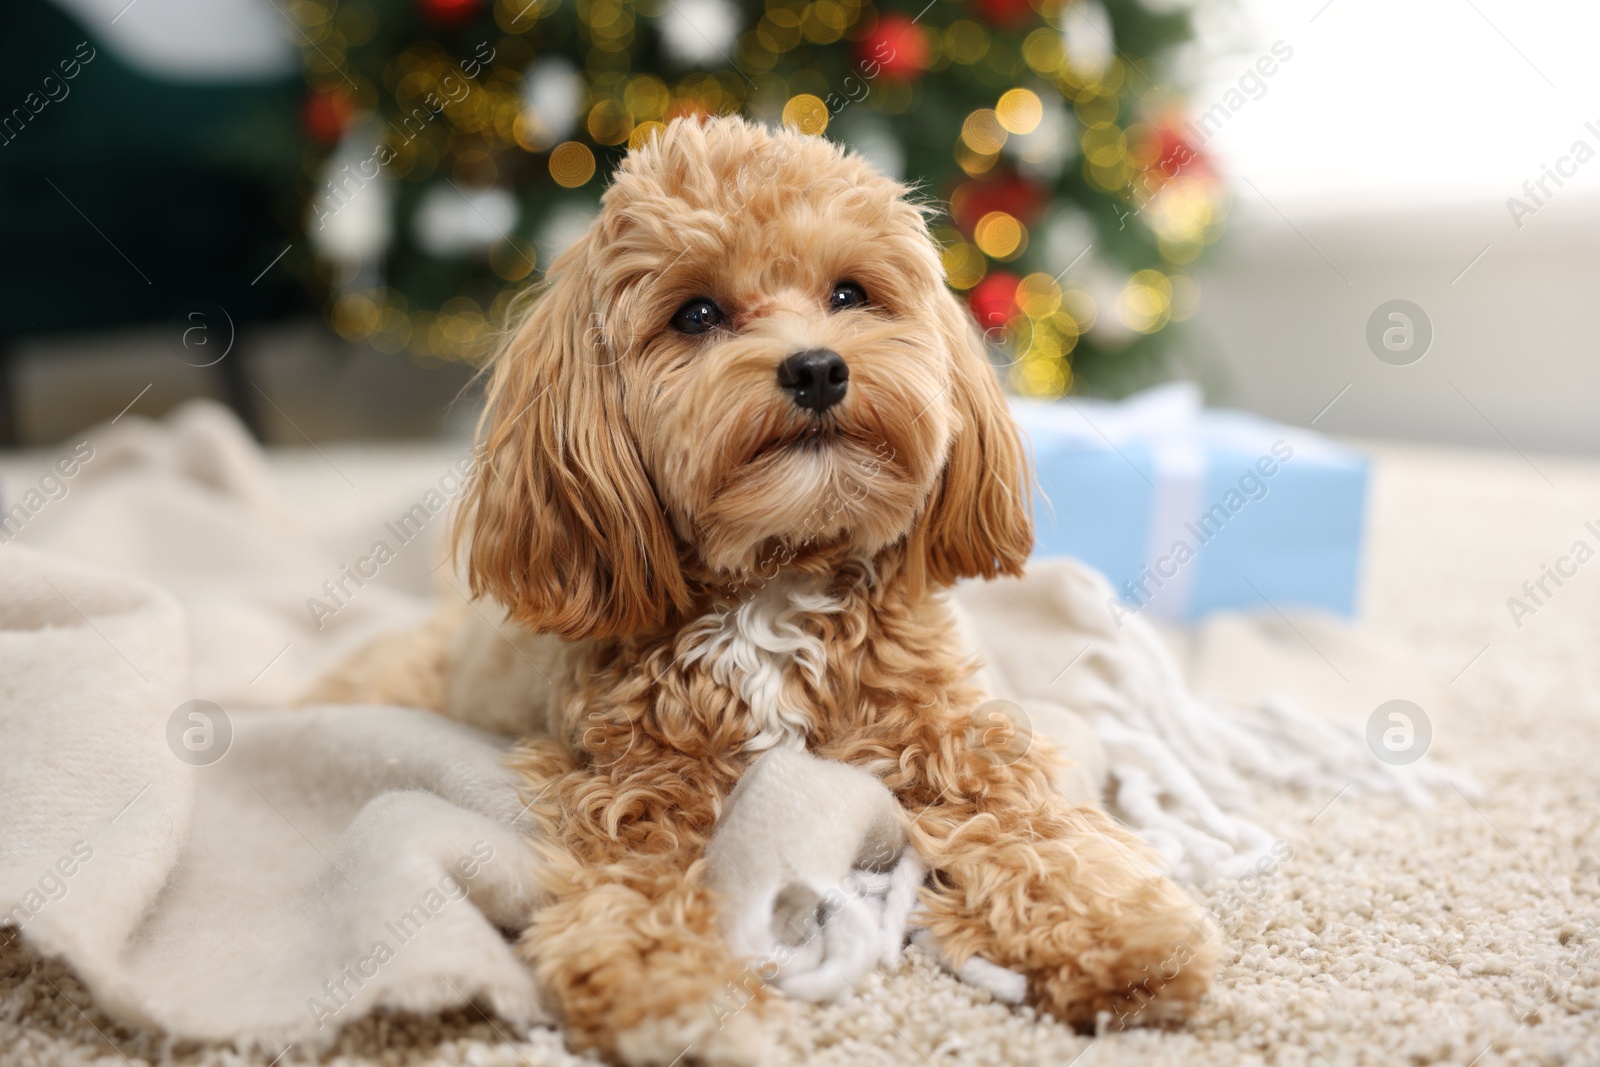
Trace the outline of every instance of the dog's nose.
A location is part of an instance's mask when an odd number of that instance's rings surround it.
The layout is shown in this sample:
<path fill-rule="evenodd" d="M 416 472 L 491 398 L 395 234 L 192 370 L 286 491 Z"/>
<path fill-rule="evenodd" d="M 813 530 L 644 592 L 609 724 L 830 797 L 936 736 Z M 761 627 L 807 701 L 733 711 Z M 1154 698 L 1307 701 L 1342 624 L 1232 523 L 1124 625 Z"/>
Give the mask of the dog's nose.
<path fill-rule="evenodd" d="M 778 367 L 778 380 L 781 387 L 789 392 L 796 404 L 819 415 L 839 403 L 845 395 L 848 387 L 849 369 L 842 357 L 832 349 L 813 349 L 795 353 L 786 358 Z"/>

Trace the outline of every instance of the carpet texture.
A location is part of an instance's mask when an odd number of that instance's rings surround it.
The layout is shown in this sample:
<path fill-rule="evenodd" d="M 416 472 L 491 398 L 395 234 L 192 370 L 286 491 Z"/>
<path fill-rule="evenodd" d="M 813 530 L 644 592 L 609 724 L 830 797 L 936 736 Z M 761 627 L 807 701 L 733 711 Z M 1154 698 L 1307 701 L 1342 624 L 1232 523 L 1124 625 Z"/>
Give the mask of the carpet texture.
<path fill-rule="evenodd" d="M 1428 713 L 1434 754 L 1471 772 L 1487 791 L 1477 803 L 1448 788 L 1427 811 L 1384 798 L 1259 787 L 1260 820 L 1281 837 L 1283 863 L 1257 879 L 1202 888 L 1226 939 L 1224 969 L 1196 1019 L 1182 1029 L 1079 1035 L 960 984 L 913 949 L 898 973 L 873 975 L 842 1007 L 796 1006 L 774 1063 L 843 1064 L 1360 1064 L 1600 1064 L 1600 655 L 1600 562 L 1559 564 L 1572 574 L 1533 605 L 1522 591 L 1582 540 L 1600 549 L 1600 475 L 1595 463 L 1383 446 L 1377 452 L 1363 613 L 1368 630 L 1427 668 L 1451 699 Z M 173 1063 L 265 1067 L 270 1057 L 244 1057 L 220 1047 L 170 1046 L 160 1035 L 118 1027 L 94 1010 L 71 973 L 12 944 L 0 946 L 0 1065 Z M 505 1023 L 469 1009 L 437 1017 L 376 1016 L 350 1027 L 322 1062 L 341 1064 L 555 1065 L 588 1062 L 565 1053 L 553 1031 L 513 1034 Z M 1535 609 L 1514 619 L 1506 600 L 1515 595 Z M 1334 700 L 1343 682 L 1330 661 L 1326 685 Z M 291 1046 L 277 1063 L 303 1062 Z"/>

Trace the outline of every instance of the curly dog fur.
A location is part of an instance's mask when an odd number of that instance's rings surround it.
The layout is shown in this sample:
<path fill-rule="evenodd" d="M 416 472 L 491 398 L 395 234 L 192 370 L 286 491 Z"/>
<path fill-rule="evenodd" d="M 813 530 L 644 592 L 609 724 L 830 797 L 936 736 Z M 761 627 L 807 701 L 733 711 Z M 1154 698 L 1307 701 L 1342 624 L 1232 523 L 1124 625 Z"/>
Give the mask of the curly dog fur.
<path fill-rule="evenodd" d="M 546 902 L 533 914 L 521 944 L 575 1046 L 633 1064 L 754 1062 L 778 996 L 758 988 L 734 1018 L 716 1009 L 744 968 L 723 945 L 702 858 L 723 803 L 752 758 L 785 743 L 870 770 L 900 798 L 911 842 L 932 872 L 920 916 L 956 963 L 976 954 L 1026 975 L 1033 1001 L 1058 1018 L 1084 1024 L 1106 1011 L 1148 1019 L 1183 1014 L 1209 987 L 1216 954 L 1200 910 L 1154 869 L 1149 851 L 1097 810 L 1071 806 L 1051 784 L 1059 756 L 1040 740 L 1022 749 L 979 724 L 973 664 L 958 645 L 943 591 L 958 579 L 1019 573 L 1032 546 L 1026 456 L 974 326 L 947 287 L 923 211 L 901 186 L 824 140 L 726 118 L 676 122 L 625 159 L 590 230 L 561 257 L 494 363 L 478 464 L 456 533 L 472 591 L 526 633 L 519 656 L 542 677 L 492 699 L 531 705 L 513 764 L 523 774 L 548 877 Z M 499 640 L 470 618 L 455 639 L 448 680 L 421 694 L 456 715 L 490 679 L 484 646 Z M 820 351 L 842 360 L 849 377 L 824 409 L 782 369 L 795 353 Z M 328 690 L 349 698 L 364 685 L 348 676 Z"/>

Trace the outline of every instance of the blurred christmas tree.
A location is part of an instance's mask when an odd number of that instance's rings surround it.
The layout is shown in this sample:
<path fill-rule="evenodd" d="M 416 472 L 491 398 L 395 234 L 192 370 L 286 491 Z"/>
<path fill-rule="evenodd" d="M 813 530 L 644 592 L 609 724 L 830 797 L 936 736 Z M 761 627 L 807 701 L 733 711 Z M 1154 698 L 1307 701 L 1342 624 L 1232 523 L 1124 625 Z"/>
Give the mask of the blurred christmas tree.
<path fill-rule="evenodd" d="M 1190 32 L 1183 0 L 933 0 L 902 8 L 892 0 L 561 0 L 297 0 L 290 9 L 303 37 L 309 89 L 303 118 L 312 144 L 305 161 L 308 219 L 333 327 L 349 340 L 440 358 L 478 359 L 513 291 L 530 282 L 586 223 L 609 171 L 628 149 L 674 116 L 737 111 L 843 141 L 950 209 L 938 230 L 950 285 L 966 294 L 1014 389 L 1051 397 L 1073 389 L 1119 392 L 1158 370 L 1166 326 L 1192 312 L 1198 292 L 1185 270 L 1222 229 L 1221 192 L 1197 150 L 1180 135 L 1180 96 L 1162 84 L 1163 57 Z"/>

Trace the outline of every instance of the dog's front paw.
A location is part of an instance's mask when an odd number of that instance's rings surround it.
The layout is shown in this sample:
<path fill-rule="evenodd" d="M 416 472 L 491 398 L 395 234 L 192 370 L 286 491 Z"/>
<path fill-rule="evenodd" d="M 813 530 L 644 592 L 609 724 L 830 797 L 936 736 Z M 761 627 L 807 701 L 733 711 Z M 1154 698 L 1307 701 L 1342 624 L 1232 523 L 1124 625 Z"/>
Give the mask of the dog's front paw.
<path fill-rule="evenodd" d="M 759 969 L 733 959 L 716 929 L 710 900 L 705 890 L 680 884 L 655 899 L 626 887 L 602 884 L 540 910 L 522 942 L 542 987 L 562 1019 L 569 1045 L 576 1051 L 591 1051 L 628 1067 L 663 1067 L 693 1064 L 727 1067 L 761 1062 L 780 1002 L 764 984 Z"/>
<path fill-rule="evenodd" d="M 686 1005 L 671 1016 L 645 1019 L 616 1035 L 612 1055 L 628 1067 L 671 1067 L 675 1064 L 711 1067 L 751 1067 L 764 1061 L 770 1050 L 779 1002 L 764 999 L 739 1009 L 729 1004 Z"/>
<path fill-rule="evenodd" d="M 986 847 L 949 853 L 953 884 L 933 890 L 924 922 L 953 961 L 959 963 L 975 955 L 1027 976 L 1029 999 L 1054 1017 L 1077 1026 L 1095 1025 L 1106 1012 L 1113 1027 L 1158 1023 L 1188 1016 L 1209 988 L 1220 952 L 1218 932 L 1201 908 L 1170 880 L 1155 873 L 1148 849 L 1101 813 L 1083 808 L 1053 826 L 1059 837 L 1035 840 L 1016 835 L 984 843 Z"/>
<path fill-rule="evenodd" d="M 1203 909 L 1167 877 L 1141 872 L 1125 858 L 1115 862 L 1109 853 L 1099 858 L 1119 866 L 1080 868 L 1067 913 L 1048 906 L 1049 930 L 1038 931 L 1039 952 L 1025 969 L 1033 999 L 1053 1016 L 1082 1027 L 1104 1022 L 1102 1013 L 1110 1013 L 1109 1025 L 1115 1028 L 1174 1021 L 1190 1016 L 1211 985 L 1220 952 L 1220 934 Z M 1080 852 L 1096 848 L 1087 841 L 1078 841 Z M 1105 846 L 1109 839 L 1097 836 L 1090 840 Z"/>
<path fill-rule="evenodd" d="M 728 982 L 717 987 L 707 980 L 711 975 L 689 973 L 670 967 L 658 967 L 644 980 L 615 988 L 611 996 L 588 995 L 567 998 L 563 1013 L 569 1043 L 577 1051 L 593 1051 L 626 1067 L 663 1067 L 697 1065 L 708 1067 L 744 1067 L 762 1062 L 770 1048 L 770 1037 L 784 1008 L 781 999 L 758 983 Z"/>
<path fill-rule="evenodd" d="M 1114 928 L 1102 926 L 1086 939 L 1084 929 L 1064 931 L 1059 939 L 1063 952 L 1056 963 L 1027 970 L 1030 997 L 1039 1007 L 1059 1019 L 1079 1027 L 1092 1027 L 1106 1014 L 1112 1029 L 1176 1021 L 1190 1016 L 1209 988 L 1216 968 L 1218 949 L 1215 932 L 1197 908 L 1186 917 L 1180 908 L 1155 917 L 1128 915 Z"/>

